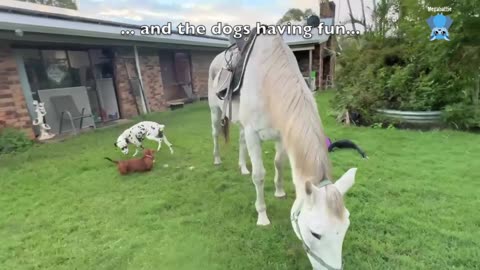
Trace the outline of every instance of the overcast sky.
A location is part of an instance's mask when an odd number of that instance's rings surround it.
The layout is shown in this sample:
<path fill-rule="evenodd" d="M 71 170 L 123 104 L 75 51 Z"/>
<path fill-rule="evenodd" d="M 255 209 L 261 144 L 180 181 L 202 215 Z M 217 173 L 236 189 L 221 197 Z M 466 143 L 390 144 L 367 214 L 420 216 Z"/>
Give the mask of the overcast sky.
<path fill-rule="evenodd" d="M 181 22 L 189 22 L 196 25 L 204 24 L 209 28 L 218 22 L 226 22 L 232 25 L 243 24 L 253 25 L 257 22 L 268 24 L 273 24 L 290 8 L 300 8 L 302 9 L 311 8 L 318 13 L 319 0 L 207 0 L 187 0 L 183 1 L 179 0 L 77 0 L 80 12 L 90 15 L 106 18 L 112 20 L 138 24 L 165 24 L 170 21 L 174 26 Z M 335 0 L 337 13 L 336 19 L 337 23 L 348 19 L 348 8 L 346 0 Z M 351 0 L 353 13 L 360 19 L 361 13 L 361 6 L 359 0 Z M 372 0 L 365 0 L 367 7 L 365 11 L 367 15 L 367 20 L 371 13 Z"/>

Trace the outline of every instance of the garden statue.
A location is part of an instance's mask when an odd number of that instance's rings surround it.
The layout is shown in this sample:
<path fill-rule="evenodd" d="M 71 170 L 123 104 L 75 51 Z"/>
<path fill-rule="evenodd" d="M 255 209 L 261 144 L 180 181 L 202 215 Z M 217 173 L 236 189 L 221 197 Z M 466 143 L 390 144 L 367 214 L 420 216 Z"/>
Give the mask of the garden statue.
<path fill-rule="evenodd" d="M 44 123 L 44 116 L 46 115 L 46 111 L 44 107 L 44 103 L 39 102 L 35 100 L 34 99 L 33 104 L 35 107 L 35 111 L 37 114 L 37 118 L 33 120 L 33 125 L 38 126 L 40 130 L 40 134 L 37 139 L 41 141 L 43 140 L 47 140 L 52 138 L 56 135 L 48 132 L 51 128 L 48 124 Z"/>

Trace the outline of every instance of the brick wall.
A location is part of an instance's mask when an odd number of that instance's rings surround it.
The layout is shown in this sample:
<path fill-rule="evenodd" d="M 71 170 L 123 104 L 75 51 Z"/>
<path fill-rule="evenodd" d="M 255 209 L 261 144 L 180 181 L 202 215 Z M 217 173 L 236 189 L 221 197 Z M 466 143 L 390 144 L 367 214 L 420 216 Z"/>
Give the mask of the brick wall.
<path fill-rule="evenodd" d="M 133 56 L 133 48 L 123 49 L 124 48 L 115 50 L 114 63 L 115 83 L 117 92 L 119 107 L 121 114 L 122 118 L 130 118 L 138 115 L 137 105 L 133 93 L 129 80 L 128 74 L 130 74 L 131 78 L 137 78 L 135 70 L 135 62 Z M 128 67 L 128 73 L 126 72 Z"/>
<path fill-rule="evenodd" d="M 27 109 L 26 103 L 20 82 L 17 66 L 13 53 L 9 46 L 6 44 L 0 44 L 0 128 L 9 127 L 17 128 L 25 131 L 25 132 L 31 139 L 35 138 L 34 131 L 33 133 L 31 118 Z"/>
<path fill-rule="evenodd" d="M 194 94 L 200 97 L 208 97 L 208 77 L 209 67 L 211 63 L 217 54 L 221 52 L 221 50 L 217 51 L 195 51 L 191 51 L 192 69 L 192 74 L 193 88 Z"/>
<path fill-rule="evenodd" d="M 163 111 L 167 109 L 168 105 L 166 101 L 165 91 L 161 74 L 160 57 L 157 49 L 138 48 L 140 68 L 147 102 L 151 111 Z M 130 118 L 138 115 L 135 100 L 128 77 L 124 62 L 126 62 L 129 74 L 133 78 L 137 77 L 133 48 L 117 48 L 115 51 L 114 63 L 115 73 L 115 81 L 119 102 L 120 110 L 123 118 Z M 206 51 L 191 50 L 193 93 L 200 97 L 206 97 L 208 94 L 208 74 L 210 63 L 220 51 Z"/>
<path fill-rule="evenodd" d="M 320 5 L 320 18 L 334 18 L 335 16 L 335 9 L 336 7 L 334 2 L 332 1 L 327 2 L 329 3 L 323 2 Z"/>
<path fill-rule="evenodd" d="M 161 75 L 161 71 L 160 62 L 159 58 L 158 51 L 154 50 L 144 50 L 139 52 L 139 60 L 141 73 L 144 86 L 144 89 L 149 109 L 152 112 L 164 111 L 168 107 L 164 96 L 164 92 L 163 83 Z"/>

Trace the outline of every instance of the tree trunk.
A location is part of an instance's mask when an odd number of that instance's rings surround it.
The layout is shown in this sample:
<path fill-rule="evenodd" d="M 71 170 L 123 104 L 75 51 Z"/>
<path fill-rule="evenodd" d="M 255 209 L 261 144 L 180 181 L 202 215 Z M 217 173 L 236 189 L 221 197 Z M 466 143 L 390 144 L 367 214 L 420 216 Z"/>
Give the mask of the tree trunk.
<path fill-rule="evenodd" d="M 350 0 L 347 0 L 348 7 L 349 9 L 349 13 L 352 25 L 354 31 L 356 32 L 355 22 L 352 11 L 351 6 Z M 354 36 L 357 37 L 357 35 Z"/>
<path fill-rule="evenodd" d="M 362 22 L 366 33 L 367 30 L 366 19 L 364 5 L 365 7 L 364 0 L 359 0 L 361 1 L 362 9 L 362 20 L 363 18 Z"/>

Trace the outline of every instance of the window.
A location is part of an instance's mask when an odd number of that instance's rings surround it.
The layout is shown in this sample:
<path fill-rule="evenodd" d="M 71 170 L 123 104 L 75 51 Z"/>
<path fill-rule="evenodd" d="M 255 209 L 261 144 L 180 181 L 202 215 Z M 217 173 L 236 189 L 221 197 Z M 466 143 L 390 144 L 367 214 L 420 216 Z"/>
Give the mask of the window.
<path fill-rule="evenodd" d="M 28 78 L 34 98 L 38 97 L 37 96 L 36 92 L 46 89 L 63 88 L 82 86 L 85 86 L 87 81 L 92 79 L 92 72 L 89 59 L 88 52 L 84 51 L 47 50 L 27 49 L 29 50 L 22 50 L 26 70 Z"/>
<path fill-rule="evenodd" d="M 41 50 L 45 71 L 47 76 L 47 80 L 45 81 L 42 89 L 63 88 L 69 87 L 80 86 L 79 82 L 79 78 L 72 76 L 74 74 L 71 70 L 67 56 L 66 52 L 62 50 Z"/>
<path fill-rule="evenodd" d="M 39 50 L 21 50 L 23 56 L 25 68 L 30 86 L 31 87 L 32 95 L 33 99 L 39 100 L 38 91 L 39 89 L 43 89 L 47 86 L 44 84 L 47 80 L 47 76 L 44 67 L 41 55 Z"/>

